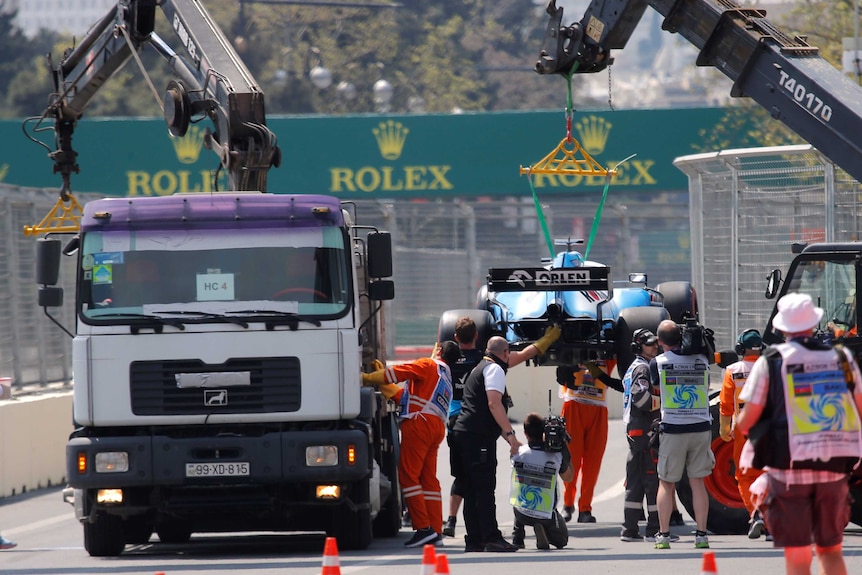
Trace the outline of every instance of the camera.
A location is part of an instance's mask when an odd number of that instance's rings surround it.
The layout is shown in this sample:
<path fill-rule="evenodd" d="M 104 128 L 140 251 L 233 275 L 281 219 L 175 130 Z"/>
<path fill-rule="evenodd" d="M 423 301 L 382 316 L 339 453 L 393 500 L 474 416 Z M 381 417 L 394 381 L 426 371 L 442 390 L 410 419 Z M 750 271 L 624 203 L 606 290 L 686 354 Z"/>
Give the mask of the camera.
<path fill-rule="evenodd" d="M 681 337 L 680 355 L 691 355 L 704 354 L 712 364 L 714 361 L 714 353 L 715 349 L 714 332 L 698 323 L 697 319 L 687 315 L 684 319 L 684 323 L 680 325 Z"/>
<path fill-rule="evenodd" d="M 560 452 L 564 450 L 570 439 L 565 426 L 565 418 L 558 416 L 550 416 L 544 419 L 544 427 L 543 450 L 547 452 Z"/>

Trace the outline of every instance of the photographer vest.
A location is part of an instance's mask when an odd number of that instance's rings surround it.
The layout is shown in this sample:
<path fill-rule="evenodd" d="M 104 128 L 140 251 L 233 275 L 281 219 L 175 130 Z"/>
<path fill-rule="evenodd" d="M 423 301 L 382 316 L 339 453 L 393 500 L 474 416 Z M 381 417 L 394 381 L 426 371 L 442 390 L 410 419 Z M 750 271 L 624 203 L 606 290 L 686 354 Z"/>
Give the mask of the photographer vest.
<path fill-rule="evenodd" d="M 809 469 L 842 472 L 849 472 L 862 455 L 862 427 L 848 383 L 852 384 L 852 378 L 848 380 L 838 354 L 845 353 L 842 349 L 834 349 L 812 340 L 793 340 L 768 348 L 764 356 L 769 366 L 769 391 L 761 419 L 772 417 L 769 431 L 771 435 L 770 450 L 765 465 L 778 469 Z"/>
<path fill-rule="evenodd" d="M 562 462 L 562 454 L 548 452 L 528 446 L 521 446 L 518 454 L 512 456 L 512 469 L 509 495 L 511 506 L 526 516 L 541 519 L 550 519 L 556 506 L 558 473 Z"/>
<path fill-rule="evenodd" d="M 693 355 L 681 355 L 674 351 L 668 351 L 655 358 L 659 379 L 661 402 L 661 419 L 664 431 L 673 432 L 665 426 L 689 426 L 706 423 L 707 430 L 712 420 L 709 409 L 709 371 L 707 358 L 701 354 Z"/>

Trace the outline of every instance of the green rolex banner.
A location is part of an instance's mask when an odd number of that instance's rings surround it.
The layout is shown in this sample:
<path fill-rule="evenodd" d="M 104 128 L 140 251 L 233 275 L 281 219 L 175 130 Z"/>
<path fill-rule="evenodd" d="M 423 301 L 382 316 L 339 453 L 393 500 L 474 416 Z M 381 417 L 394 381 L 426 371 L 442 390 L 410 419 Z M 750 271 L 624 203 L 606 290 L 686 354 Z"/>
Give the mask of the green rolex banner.
<path fill-rule="evenodd" d="M 268 191 L 275 193 L 325 193 L 348 199 L 495 196 L 528 196 L 532 193 L 525 176 L 519 176 L 519 166 L 527 166 L 543 158 L 565 135 L 565 119 L 563 111 L 538 111 L 425 115 L 310 116 L 274 117 L 268 120 L 282 150 L 282 165 L 269 173 Z M 214 154 L 202 146 L 206 121 L 192 126 L 184 138 L 170 139 L 163 119 L 83 118 L 74 133 L 73 146 L 78 153 L 79 174 L 72 174 L 72 190 L 116 196 L 149 196 L 185 192 L 209 192 L 215 189 L 211 178 L 219 164 Z M 726 111 L 722 108 L 696 108 L 692 109 L 574 112 L 572 134 L 601 165 L 612 166 L 635 153 L 635 157 L 621 165 L 610 187 L 615 190 L 650 192 L 687 189 L 687 178 L 671 164 L 676 157 L 698 151 L 699 131 L 717 125 Z M 0 135 L 4 144 L 0 158 L 0 182 L 19 186 L 59 188 L 61 183 L 44 148 L 29 141 L 21 132 L 21 121 L 0 120 Z M 603 177 L 535 175 L 532 182 L 540 196 L 602 191 L 605 182 Z M 39 134 L 47 145 L 53 146 L 53 136 L 50 131 Z"/>

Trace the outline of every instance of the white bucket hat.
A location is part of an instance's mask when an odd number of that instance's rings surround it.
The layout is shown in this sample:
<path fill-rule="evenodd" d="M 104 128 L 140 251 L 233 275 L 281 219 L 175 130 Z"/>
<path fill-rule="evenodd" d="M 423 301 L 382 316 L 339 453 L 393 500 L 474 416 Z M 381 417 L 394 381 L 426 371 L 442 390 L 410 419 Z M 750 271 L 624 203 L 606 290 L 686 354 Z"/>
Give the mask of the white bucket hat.
<path fill-rule="evenodd" d="M 778 311 L 772 321 L 773 327 L 785 333 L 797 333 L 806 331 L 818 325 L 824 313 L 823 309 L 815 306 L 810 295 L 801 293 L 791 293 L 782 297 L 777 304 Z"/>

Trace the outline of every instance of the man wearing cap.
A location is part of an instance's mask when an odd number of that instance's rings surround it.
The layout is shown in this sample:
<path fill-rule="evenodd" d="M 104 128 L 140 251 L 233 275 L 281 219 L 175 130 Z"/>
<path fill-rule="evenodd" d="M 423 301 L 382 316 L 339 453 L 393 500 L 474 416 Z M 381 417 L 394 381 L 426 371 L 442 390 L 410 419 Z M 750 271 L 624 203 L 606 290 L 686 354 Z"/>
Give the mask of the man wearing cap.
<path fill-rule="evenodd" d="M 659 418 L 659 396 L 653 390 L 650 380 L 649 363 L 658 353 L 658 340 L 651 330 L 639 329 L 633 333 L 631 347 L 636 356 L 623 377 L 623 420 L 625 424 L 629 449 L 626 466 L 624 517 L 620 539 L 627 542 L 643 540 L 638 525 L 643 509 L 643 499 L 647 499 L 647 518 L 646 537 L 653 537 L 659 530 L 657 502 L 658 480 L 656 472 L 656 454 L 650 447 L 648 434 L 654 420 Z"/>
<path fill-rule="evenodd" d="M 755 328 L 744 331 L 738 335 L 735 350 L 737 354 L 742 355 L 742 359 L 727 366 L 725 370 L 719 400 L 720 425 L 719 430 L 720 437 L 726 442 L 733 442 L 733 459 L 735 467 L 735 476 L 742 501 L 748 511 L 751 518 L 748 533 L 749 539 L 756 539 L 760 537 L 764 527 L 762 518 L 752 503 L 750 489 L 752 483 L 762 474 L 762 470 L 750 468 L 744 470 L 739 466 L 740 456 L 745 440 L 740 431 L 734 427 L 743 403 L 739 396 L 755 362 L 761 354 L 762 344 L 761 334 Z"/>
<path fill-rule="evenodd" d="M 862 430 L 859 413 L 862 408 L 862 376 L 852 354 L 842 347 L 835 349 L 813 334 L 824 313 L 807 294 L 790 293 L 779 300 L 771 326 L 784 334 L 786 342 L 771 347 L 756 361 L 740 396 L 746 402 L 737 421 L 737 428 L 747 436 L 755 424 L 763 418 L 770 423 L 766 435 L 771 441 L 765 464 L 769 496 L 763 515 L 774 540 L 774 547 L 784 547 L 786 574 L 810 574 L 813 540 L 821 574 L 847 574 L 842 554 L 843 531 L 849 520 L 848 471 L 862 456 Z M 748 466 L 751 462 L 743 455 L 741 465 Z"/>

